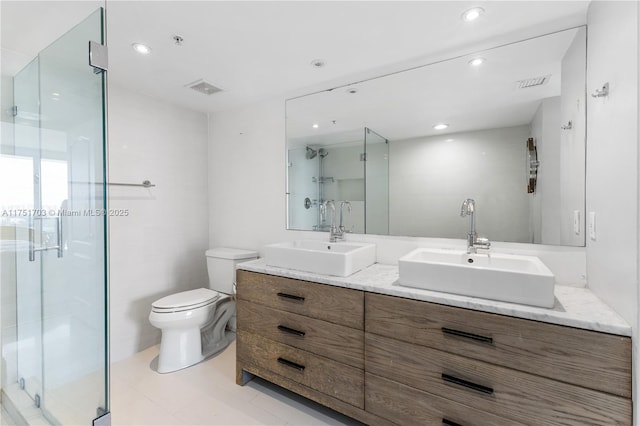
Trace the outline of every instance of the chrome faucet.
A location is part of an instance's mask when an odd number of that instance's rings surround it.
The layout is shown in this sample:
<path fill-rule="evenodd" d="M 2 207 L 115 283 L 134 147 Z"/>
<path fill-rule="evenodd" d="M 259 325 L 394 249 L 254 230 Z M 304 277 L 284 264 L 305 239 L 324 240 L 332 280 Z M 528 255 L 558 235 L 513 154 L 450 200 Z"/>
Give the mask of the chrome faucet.
<path fill-rule="evenodd" d="M 344 234 L 346 231 L 346 229 L 343 223 L 343 210 L 345 205 L 347 206 L 347 210 L 349 214 L 351 213 L 352 209 L 351 203 L 348 201 L 342 201 L 340 204 L 340 211 L 339 224 L 338 229 L 340 233 L 340 238 L 344 238 Z"/>
<path fill-rule="evenodd" d="M 490 249 L 491 243 L 487 238 L 478 238 L 475 228 L 475 200 L 468 198 L 462 202 L 460 217 L 469 216 L 469 232 L 467 235 L 467 254 L 477 253 L 477 249 L 483 249 L 487 250 Z"/>
<path fill-rule="evenodd" d="M 334 202 L 331 200 L 327 200 L 322 203 L 320 207 L 320 214 L 324 217 L 326 213 L 327 206 L 330 206 L 332 212 L 330 226 L 330 242 L 335 242 L 339 239 L 343 239 L 343 232 L 338 229 L 335 223 L 336 215 L 336 210 Z"/>

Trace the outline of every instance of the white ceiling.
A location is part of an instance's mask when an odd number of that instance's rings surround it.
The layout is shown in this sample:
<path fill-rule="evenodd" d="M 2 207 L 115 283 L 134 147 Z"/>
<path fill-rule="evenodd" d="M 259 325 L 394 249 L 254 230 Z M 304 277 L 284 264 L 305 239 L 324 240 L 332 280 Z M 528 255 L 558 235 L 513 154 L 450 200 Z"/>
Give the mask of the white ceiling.
<path fill-rule="evenodd" d="M 587 1 L 361 1 L 349 2 L 329 1 L 233 2 L 211 1 L 108 1 L 106 3 L 110 82 L 188 108 L 203 111 L 220 111 L 274 96 L 291 97 L 379 75 L 458 54 L 586 23 Z M 101 2 L 5 1 L 0 2 L 2 9 L 2 74 L 13 74 L 40 50 L 96 7 Z M 185 85 L 202 77 L 225 91 L 208 96 L 186 89 Z M 487 11 L 477 22 L 465 23 L 459 18 L 463 11 L 478 4 Z M 140 56 L 131 49 L 132 42 L 144 42 L 153 48 L 150 56 Z M 326 62 L 326 66 L 318 69 L 309 64 L 318 57 Z M 183 46 L 176 46 L 171 38 L 177 33 L 185 39 Z"/>

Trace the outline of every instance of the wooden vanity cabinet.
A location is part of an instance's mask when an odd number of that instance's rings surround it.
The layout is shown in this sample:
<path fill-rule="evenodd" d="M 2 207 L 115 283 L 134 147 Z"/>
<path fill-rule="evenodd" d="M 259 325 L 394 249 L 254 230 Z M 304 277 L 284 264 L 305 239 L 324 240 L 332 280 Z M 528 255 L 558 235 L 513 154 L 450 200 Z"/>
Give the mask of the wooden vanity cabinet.
<path fill-rule="evenodd" d="M 632 425 L 631 378 L 631 338 L 602 333 L 379 294 L 367 293 L 365 297 L 365 369 L 366 409 L 381 416 L 397 420 L 405 415 L 399 401 L 403 396 L 388 395 L 384 398 L 379 397 L 391 382 L 409 387 L 421 393 L 404 392 L 426 405 L 433 395 L 507 419 L 515 424 L 542 425 Z M 452 424 L 494 424 L 477 417 Z M 446 409 L 442 418 L 451 418 L 460 413 Z"/>
<path fill-rule="evenodd" d="M 364 293 L 360 291 L 281 277 L 237 270 L 237 343 L 236 382 L 242 385 L 251 379 L 253 375 L 263 378 L 365 423 L 375 425 L 390 425 L 395 423 L 366 412 L 364 405 Z"/>
<path fill-rule="evenodd" d="M 256 375 L 368 424 L 375 425 L 492 425 L 632 425 L 631 382 L 631 338 L 511 317 L 252 272 L 237 270 L 237 384 L 244 384 Z"/>

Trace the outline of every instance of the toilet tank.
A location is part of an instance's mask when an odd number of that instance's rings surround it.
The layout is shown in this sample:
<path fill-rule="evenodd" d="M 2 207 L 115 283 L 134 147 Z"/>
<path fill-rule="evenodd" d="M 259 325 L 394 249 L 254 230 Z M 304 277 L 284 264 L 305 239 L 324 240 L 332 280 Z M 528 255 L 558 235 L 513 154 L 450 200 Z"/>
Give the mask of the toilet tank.
<path fill-rule="evenodd" d="M 209 288 L 216 291 L 227 294 L 232 294 L 235 281 L 235 267 L 238 263 L 258 258 L 258 252 L 249 250 L 221 247 L 207 250 L 206 252 L 207 266 L 209 278 Z"/>

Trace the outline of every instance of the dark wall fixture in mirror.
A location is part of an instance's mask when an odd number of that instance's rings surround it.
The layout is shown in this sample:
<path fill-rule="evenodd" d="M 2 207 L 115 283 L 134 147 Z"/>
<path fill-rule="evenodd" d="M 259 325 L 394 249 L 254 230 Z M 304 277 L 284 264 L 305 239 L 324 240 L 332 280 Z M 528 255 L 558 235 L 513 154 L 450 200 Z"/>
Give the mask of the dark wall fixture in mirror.
<path fill-rule="evenodd" d="M 384 235 L 451 238 L 465 238 L 467 225 L 458 218 L 461 200 L 472 198 L 483 208 L 477 222 L 478 230 L 494 241 L 584 246 L 585 170 L 585 99 L 586 27 L 577 27 L 389 75 L 287 100 L 287 229 L 327 231 L 330 219 L 320 214 L 319 205 L 328 200 L 335 201 L 337 222 L 342 212 L 342 223 L 347 231 Z M 339 206 L 347 201 L 351 206 L 351 213 Z"/>
<path fill-rule="evenodd" d="M 535 192 L 536 185 L 537 179 L 537 171 L 539 166 L 539 162 L 537 158 L 537 150 L 534 138 L 528 138 L 526 146 L 527 146 L 527 168 L 528 174 L 527 193 L 532 194 Z"/>

